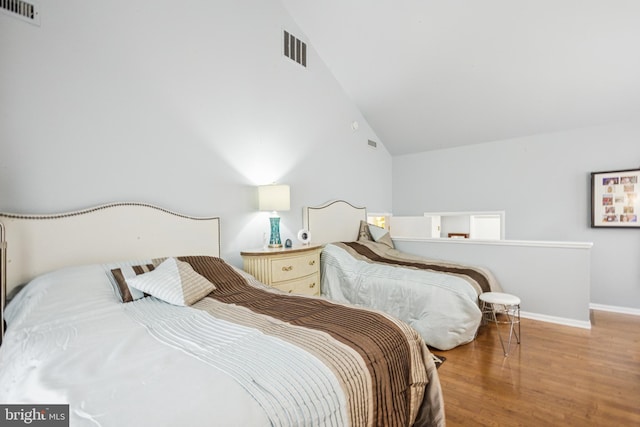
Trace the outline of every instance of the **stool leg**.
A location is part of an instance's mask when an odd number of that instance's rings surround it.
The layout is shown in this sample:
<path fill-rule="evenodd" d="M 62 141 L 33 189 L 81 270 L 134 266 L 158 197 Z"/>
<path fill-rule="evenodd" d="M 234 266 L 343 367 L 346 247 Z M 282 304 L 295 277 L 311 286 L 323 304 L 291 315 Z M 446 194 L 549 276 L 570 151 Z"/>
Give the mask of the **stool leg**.
<path fill-rule="evenodd" d="M 476 330 L 475 337 L 476 339 L 479 332 L 481 326 L 485 326 L 489 323 L 490 319 L 489 320 L 489 315 L 491 312 L 489 308 L 489 304 L 482 300 L 479 300 L 479 307 L 481 311 L 481 320 L 480 324 Z"/>
<path fill-rule="evenodd" d="M 496 330 L 502 347 L 503 351 L 505 357 L 508 356 L 508 350 L 510 347 L 511 338 L 510 340 L 509 338 L 509 348 L 506 348 L 500 331 L 500 327 L 499 326 L 500 322 L 498 321 L 496 309 L 494 304 L 492 304 L 492 306 L 494 322 L 496 326 Z M 507 316 L 508 319 L 509 317 L 508 311 L 504 310 Z M 511 327 L 510 329 L 510 336 L 511 334 Z"/>
<path fill-rule="evenodd" d="M 515 305 L 509 306 L 504 305 L 505 314 L 507 318 L 509 326 L 509 338 L 507 350 L 505 350 L 505 356 L 508 356 L 510 349 L 513 336 L 515 335 L 516 340 L 517 344 L 520 344 L 520 305 L 519 304 Z M 518 330 L 516 333 L 515 326 L 516 322 L 518 326 Z"/>
<path fill-rule="evenodd" d="M 517 340 L 517 344 L 520 344 L 520 340 L 521 334 L 520 336 L 521 331 L 520 326 L 520 306 L 519 303 L 516 307 L 517 312 L 517 316 L 518 332 L 516 336 Z"/>
<path fill-rule="evenodd" d="M 491 314 L 492 320 L 496 324 L 496 329 L 505 358 L 509 354 L 513 337 L 514 335 L 518 344 L 520 343 L 520 320 L 519 305 L 510 306 L 508 305 L 502 305 L 502 312 L 505 316 L 507 320 L 505 321 L 499 321 L 497 316 L 498 316 L 495 304 L 488 304 L 491 308 L 490 313 L 487 309 L 487 312 Z M 506 347 L 500 331 L 500 323 L 509 324 L 509 338 Z M 518 330 L 516 333 L 515 326 L 516 322 L 518 325 Z"/>
<path fill-rule="evenodd" d="M 520 304 L 510 304 L 493 303 L 480 299 L 480 305 L 482 316 L 482 325 L 492 322 L 496 325 L 496 329 L 505 358 L 509 355 L 514 335 L 518 345 L 521 341 L 521 331 Z M 500 331 L 500 324 L 508 325 L 509 331 L 508 341 L 505 346 L 505 342 Z M 505 315 L 503 319 L 499 320 L 498 317 L 499 314 Z"/>

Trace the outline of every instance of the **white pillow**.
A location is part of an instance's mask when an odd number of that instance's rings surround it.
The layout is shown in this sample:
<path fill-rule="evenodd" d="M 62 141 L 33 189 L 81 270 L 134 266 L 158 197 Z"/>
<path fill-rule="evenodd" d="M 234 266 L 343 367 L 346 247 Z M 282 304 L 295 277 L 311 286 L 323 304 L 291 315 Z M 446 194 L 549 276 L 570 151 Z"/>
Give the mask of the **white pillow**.
<path fill-rule="evenodd" d="M 388 232 L 384 229 L 373 224 L 368 224 L 369 226 L 369 231 L 371 234 L 374 240 L 375 241 L 379 240 L 382 236 Z"/>
<path fill-rule="evenodd" d="M 387 230 L 372 224 L 368 224 L 370 233 L 374 241 L 380 243 L 382 243 L 394 249 L 394 245 Z"/>
<path fill-rule="evenodd" d="M 127 278 L 127 284 L 131 287 L 147 293 L 157 298 L 172 304 L 182 306 L 188 306 L 202 299 L 212 291 L 216 289 L 215 285 L 193 270 L 190 264 L 173 258 L 168 258 L 152 271 L 131 278 Z"/>

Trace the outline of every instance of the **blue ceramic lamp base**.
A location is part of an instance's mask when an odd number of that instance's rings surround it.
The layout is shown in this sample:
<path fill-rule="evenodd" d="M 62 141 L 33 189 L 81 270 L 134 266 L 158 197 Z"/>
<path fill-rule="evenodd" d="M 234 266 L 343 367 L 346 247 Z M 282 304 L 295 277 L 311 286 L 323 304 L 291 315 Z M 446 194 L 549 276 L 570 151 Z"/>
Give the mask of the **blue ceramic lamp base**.
<path fill-rule="evenodd" d="M 274 248 L 278 248 L 282 247 L 279 229 L 280 218 L 276 216 L 277 217 L 270 217 L 270 224 L 271 232 L 270 236 L 269 247 Z"/>

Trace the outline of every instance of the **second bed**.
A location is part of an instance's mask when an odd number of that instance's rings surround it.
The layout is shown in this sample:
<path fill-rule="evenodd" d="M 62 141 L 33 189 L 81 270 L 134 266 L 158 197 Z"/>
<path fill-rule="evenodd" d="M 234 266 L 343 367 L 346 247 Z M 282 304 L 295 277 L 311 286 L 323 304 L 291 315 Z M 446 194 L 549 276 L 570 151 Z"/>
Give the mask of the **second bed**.
<path fill-rule="evenodd" d="M 305 208 L 305 222 L 315 243 L 326 243 L 321 256 L 321 284 L 322 294 L 332 300 L 354 304 L 383 311 L 405 321 L 418 331 L 428 345 L 439 350 L 447 350 L 473 340 L 481 321 L 481 313 L 478 302 L 479 293 L 502 290 L 500 285 L 487 268 L 424 258 L 396 250 L 387 232 L 366 222 L 366 209 L 355 207 L 344 201 L 336 201 L 318 208 Z"/>

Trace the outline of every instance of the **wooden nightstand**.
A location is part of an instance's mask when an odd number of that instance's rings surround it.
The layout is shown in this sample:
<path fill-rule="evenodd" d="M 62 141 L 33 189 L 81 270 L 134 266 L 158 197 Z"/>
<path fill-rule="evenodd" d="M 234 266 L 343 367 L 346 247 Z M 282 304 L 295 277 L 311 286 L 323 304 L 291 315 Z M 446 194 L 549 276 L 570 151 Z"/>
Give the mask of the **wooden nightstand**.
<path fill-rule="evenodd" d="M 244 270 L 251 274 L 263 283 L 286 292 L 309 295 L 320 295 L 320 253 L 323 246 L 315 245 L 288 248 L 268 248 L 242 251 Z"/>

